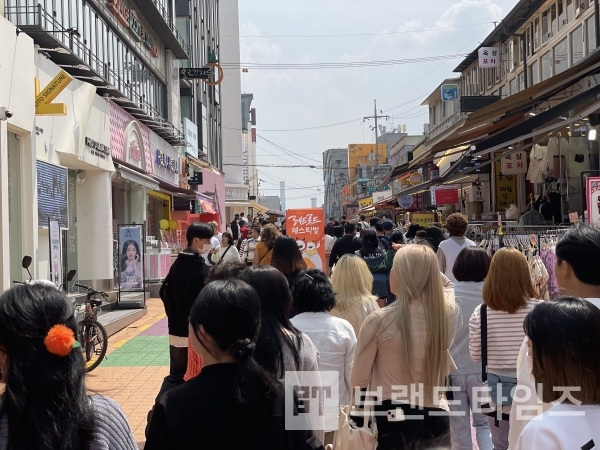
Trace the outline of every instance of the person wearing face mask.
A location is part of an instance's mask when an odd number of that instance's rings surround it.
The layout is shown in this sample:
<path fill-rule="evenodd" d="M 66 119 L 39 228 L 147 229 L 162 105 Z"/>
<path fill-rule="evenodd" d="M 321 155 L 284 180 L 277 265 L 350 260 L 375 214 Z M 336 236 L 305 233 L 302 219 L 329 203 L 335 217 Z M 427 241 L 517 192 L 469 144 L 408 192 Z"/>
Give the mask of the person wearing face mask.
<path fill-rule="evenodd" d="M 189 226 L 186 233 L 187 245 L 183 252 L 178 255 L 160 289 L 160 297 L 163 302 L 168 320 L 170 361 L 170 372 L 165 378 L 156 399 L 156 403 L 163 393 L 184 383 L 184 377 L 187 368 L 188 350 L 188 320 L 192 306 L 205 284 L 205 279 L 211 267 L 206 264 L 204 256 L 211 251 L 211 239 L 213 235 L 213 228 L 208 224 L 197 222 Z M 148 425 L 151 420 L 154 407 L 148 414 Z"/>

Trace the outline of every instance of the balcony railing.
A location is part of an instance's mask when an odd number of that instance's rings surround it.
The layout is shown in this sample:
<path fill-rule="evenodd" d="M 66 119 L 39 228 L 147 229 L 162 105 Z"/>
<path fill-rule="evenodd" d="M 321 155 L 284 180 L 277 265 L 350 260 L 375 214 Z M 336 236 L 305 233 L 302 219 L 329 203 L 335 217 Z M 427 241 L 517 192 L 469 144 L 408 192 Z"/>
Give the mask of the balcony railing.
<path fill-rule="evenodd" d="M 166 26 L 174 36 L 180 46 L 184 51 L 185 55 L 189 55 L 189 46 L 185 39 L 181 35 L 178 30 L 171 14 L 166 4 L 158 0 L 149 0 L 154 6 L 164 22 Z M 133 0 L 136 5 L 147 20 L 151 19 L 151 13 L 146 9 L 148 0 Z M 176 55 L 181 59 L 187 59 L 187 56 L 179 55 L 179 52 L 175 51 L 177 49 L 172 49 Z M 160 36 L 161 40 L 165 41 L 165 35 Z"/>
<path fill-rule="evenodd" d="M 63 28 L 40 4 L 36 6 L 6 6 L 5 11 L 6 18 L 25 32 L 29 31 L 35 42 L 45 46 L 49 45 L 58 46 L 56 50 L 48 52 L 52 59 L 60 58 L 55 62 L 64 66 L 64 70 L 72 74 L 74 78 L 80 77 L 84 81 L 94 84 L 98 90 L 108 94 L 119 104 L 135 116 L 143 123 L 167 140 L 175 145 L 185 143 L 185 137 L 183 133 L 162 117 L 161 113 L 148 103 L 144 95 L 140 95 L 132 88 L 132 84 L 110 66 L 110 63 L 100 60 L 82 41 L 78 34 Z M 132 67 L 129 71 L 137 70 Z M 81 72 L 89 74 L 84 76 Z M 49 37 L 53 42 L 49 43 Z"/>
<path fill-rule="evenodd" d="M 451 115 L 443 119 L 442 121 L 431 128 L 428 134 L 428 139 L 430 140 L 434 138 L 451 127 L 462 119 L 468 115 L 458 110 Z"/>

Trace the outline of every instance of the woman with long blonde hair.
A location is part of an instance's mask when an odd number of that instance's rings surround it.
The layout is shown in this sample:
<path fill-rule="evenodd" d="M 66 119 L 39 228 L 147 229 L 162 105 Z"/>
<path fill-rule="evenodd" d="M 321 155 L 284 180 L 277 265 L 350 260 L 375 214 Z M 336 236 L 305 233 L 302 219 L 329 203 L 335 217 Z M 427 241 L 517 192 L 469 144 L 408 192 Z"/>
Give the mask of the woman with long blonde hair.
<path fill-rule="evenodd" d="M 361 257 L 351 254 L 346 254 L 339 259 L 332 277 L 331 281 L 336 297 L 336 305 L 329 313 L 335 316 L 346 320 L 351 323 L 357 336 L 363 323 L 368 315 L 379 308 L 376 300 L 377 296 L 373 295 L 371 291 L 373 283 L 373 276 L 370 272 L 367 264 Z"/>
<path fill-rule="evenodd" d="M 440 271 L 436 255 L 427 245 L 410 245 L 397 250 L 390 275 L 391 292 L 397 296 L 396 302 L 371 314 L 364 322 L 359 337 L 351 377 L 352 386 L 375 391 L 381 386 L 382 392 L 381 404 L 375 406 L 378 431 L 378 450 L 446 445 L 450 444 L 448 405 L 444 396 L 445 379 L 455 367 L 449 353 L 455 304 L 452 286 Z M 404 420 L 409 416 L 420 416 L 421 420 Z"/>

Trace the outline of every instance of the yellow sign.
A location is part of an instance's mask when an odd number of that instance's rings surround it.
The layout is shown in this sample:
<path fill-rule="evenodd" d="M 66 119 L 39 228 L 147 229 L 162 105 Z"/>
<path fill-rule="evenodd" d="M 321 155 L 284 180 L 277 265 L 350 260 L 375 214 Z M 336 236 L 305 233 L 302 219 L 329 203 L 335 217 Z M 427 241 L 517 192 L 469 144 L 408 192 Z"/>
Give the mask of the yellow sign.
<path fill-rule="evenodd" d="M 359 208 L 359 209 L 363 209 L 372 205 L 373 204 L 373 200 L 372 197 L 368 197 L 370 198 L 360 199 L 358 200 Z"/>
<path fill-rule="evenodd" d="M 49 84 L 44 88 L 40 90 L 40 80 L 35 77 L 35 101 L 36 115 L 66 115 L 66 105 L 59 103 L 55 104 L 51 102 L 70 84 L 73 79 L 68 73 L 63 70 L 61 70 Z"/>
<path fill-rule="evenodd" d="M 429 227 L 430 222 L 435 222 L 435 213 L 413 213 L 410 218 L 411 224 L 417 224 L 423 227 Z"/>
<path fill-rule="evenodd" d="M 517 204 L 517 187 L 515 175 L 506 175 L 501 172 L 501 161 L 496 161 L 495 165 L 496 183 L 496 211 L 504 211 L 508 209 L 511 204 Z"/>
<path fill-rule="evenodd" d="M 414 185 L 418 185 L 423 183 L 423 175 L 417 172 L 415 172 L 411 174 L 409 178 L 411 184 Z"/>

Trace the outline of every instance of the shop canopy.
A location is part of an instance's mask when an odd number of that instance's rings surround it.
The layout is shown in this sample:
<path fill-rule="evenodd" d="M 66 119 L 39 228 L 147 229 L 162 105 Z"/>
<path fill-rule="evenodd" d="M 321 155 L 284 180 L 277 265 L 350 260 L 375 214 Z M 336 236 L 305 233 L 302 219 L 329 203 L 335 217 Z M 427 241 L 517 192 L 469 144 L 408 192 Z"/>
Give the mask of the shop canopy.
<path fill-rule="evenodd" d="M 252 208 L 254 212 L 254 214 L 258 214 L 262 215 L 267 213 L 269 210 L 269 208 L 263 206 L 253 201 L 249 201 L 250 205 Z"/>
<path fill-rule="evenodd" d="M 285 215 L 285 213 L 281 211 L 275 210 L 268 210 L 266 213 L 267 215 L 274 216 L 284 217 Z"/>

